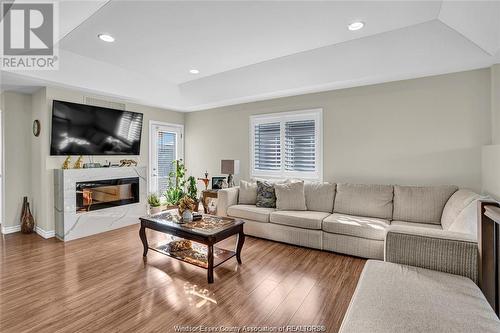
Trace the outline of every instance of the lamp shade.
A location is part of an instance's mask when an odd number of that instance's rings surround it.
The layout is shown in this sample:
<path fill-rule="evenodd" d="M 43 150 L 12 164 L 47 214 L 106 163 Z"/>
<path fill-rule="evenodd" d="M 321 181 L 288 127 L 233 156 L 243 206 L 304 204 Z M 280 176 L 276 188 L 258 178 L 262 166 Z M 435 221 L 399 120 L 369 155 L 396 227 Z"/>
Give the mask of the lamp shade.
<path fill-rule="evenodd" d="M 239 170 L 240 162 L 239 160 L 221 160 L 221 173 L 224 174 L 239 174 Z"/>

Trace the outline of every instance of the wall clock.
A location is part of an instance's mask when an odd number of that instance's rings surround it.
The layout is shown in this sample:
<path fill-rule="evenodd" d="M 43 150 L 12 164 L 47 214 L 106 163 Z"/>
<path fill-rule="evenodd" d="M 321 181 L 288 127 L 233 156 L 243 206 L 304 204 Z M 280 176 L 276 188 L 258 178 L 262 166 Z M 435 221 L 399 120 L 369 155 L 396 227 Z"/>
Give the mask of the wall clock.
<path fill-rule="evenodd" d="M 38 137 L 40 134 L 40 129 L 41 131 L 40 125 L 40 121 L 38 120 L 34 120 L 33 125 L 33 133 L 35 137 Z"/>

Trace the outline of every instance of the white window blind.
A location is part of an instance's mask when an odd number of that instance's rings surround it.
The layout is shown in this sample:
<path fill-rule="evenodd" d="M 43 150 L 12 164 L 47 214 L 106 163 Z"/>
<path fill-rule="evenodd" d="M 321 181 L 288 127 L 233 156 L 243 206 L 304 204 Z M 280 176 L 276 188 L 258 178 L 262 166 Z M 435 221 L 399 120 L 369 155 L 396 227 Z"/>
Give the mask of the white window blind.
<path fill-rule="evenodd" d="M 280 170 L 281 166 L 281 162 L 280 123 L 276 122 L 272 123 L 256 124 L 255 129 L 254 143 L 255 149 L 255 167 L 257 170 L 270 171 Z"/>
<path fill-rule="evenodd" d="M 157 147 L 158 165 L 158 189 L 159 193 L 163 193 L 167 189 L 168 185 L 168 178 L 169 174 L 173 169 L 173 162 L 176 158 L 176 133 L 158 131 L 158 138 L 157 136 L 158 143 Z"/>
<path fill-rule="evenodd" d="M 285 170 L 292 171 L 314 172 L 316 165 L 316 148 L 315 137 L 316 125 L 314 120 L 303 120 L 301 121 L 293 121 L 285 122 Z"/>
<path fill-rule="evenodd" d="M 251 146 L 252 176 L 269 177 L 295 177 L 307 179 L 322 179 L 321 145 L 322 109 L 306 111 L 260 115 L 251 117 Z"/>

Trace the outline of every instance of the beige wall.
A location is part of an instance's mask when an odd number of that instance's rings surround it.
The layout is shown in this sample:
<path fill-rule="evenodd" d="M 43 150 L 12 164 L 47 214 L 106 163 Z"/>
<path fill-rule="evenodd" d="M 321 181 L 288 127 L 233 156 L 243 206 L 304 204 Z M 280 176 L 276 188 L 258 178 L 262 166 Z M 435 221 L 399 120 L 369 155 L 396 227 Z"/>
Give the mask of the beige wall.
<path fill-rule="evenodd" d="M 500 63 L 491 67 L 491 109 L 492 123 L 492 143 L 496 145 L 500 143 Z"/>
<path fill-rule="evenodd" d="M 500 64 L 492 66 L 491 73 L 491 103 L 492 145 L 490 145 L 483 147 L 482 156 L 482 189 L 484 193 L 493 196 L 496 200 L 500 200 Z"/>
<path fill-rule="evenodd" d="M 4 210 L 2 224 L 2 229 L 19 225 L 23 196 L 28 196 L 31 202 L 32 197 L 31 174 L 31 148 L 30 137 L 32 132 L 31 121 L 31 95 L 8 92 L 2 93 L 2 115 L 3 131 L 4 151 L 4 171 L 3 175 L 4 179 Z"/>
<path fill-rule="evenodd" d="M 324 162 L 324 180 L 340 182 L 419 184 L 453 184 L 481 191 L 481 146 L 491 143 L 490 104 L 490 69 L 483 69 L 446 75 L 291 97 L 225 107 L 186 114 L 186 164 L 191 173 L 200 177 L 206 168 L 211 176 L 220 175 L 220 159 L 239 159 L 241 163 L 241 179 L 249 178 L 249 116 L 257 114 L 316 108 L 323 108 Z"/>

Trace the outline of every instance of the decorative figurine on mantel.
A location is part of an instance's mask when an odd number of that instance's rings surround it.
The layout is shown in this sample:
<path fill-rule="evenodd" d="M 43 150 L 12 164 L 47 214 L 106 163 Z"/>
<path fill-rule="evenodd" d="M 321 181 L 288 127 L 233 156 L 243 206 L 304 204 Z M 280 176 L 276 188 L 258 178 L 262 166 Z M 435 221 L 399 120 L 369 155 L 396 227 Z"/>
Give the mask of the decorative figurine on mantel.
<path fill-rule="evenodd" d="M 76 161 L 73 167 L 75 169 L 81 169 L 83 165 L 83 157 L 81 154 Z"/>
<path fill-rule="evenodd" d="M 63 169 L 70 169 L 71 156 L 67 156 L 63 163 L 62 168 Z"/>
<path fill-rule="evenodd" d="M 137 161 L 130 159 L 122 159 L 124 160 L 120 160 L 120 167 L 126 167 L 137 166 Z"/>

